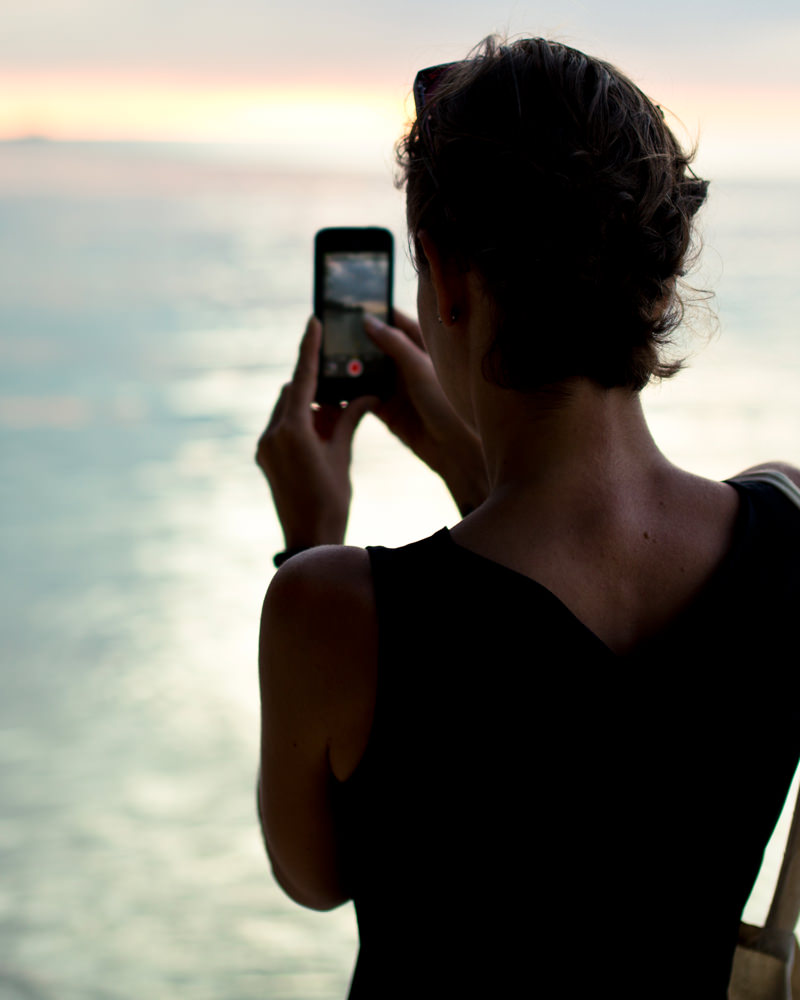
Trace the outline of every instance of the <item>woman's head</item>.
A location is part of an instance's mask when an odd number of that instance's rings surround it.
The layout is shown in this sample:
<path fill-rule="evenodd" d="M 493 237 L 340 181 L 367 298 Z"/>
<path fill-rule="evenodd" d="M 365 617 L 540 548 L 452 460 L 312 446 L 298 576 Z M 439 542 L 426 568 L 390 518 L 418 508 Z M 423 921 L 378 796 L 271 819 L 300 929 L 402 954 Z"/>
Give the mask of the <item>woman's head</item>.
<path fill-rule="evenodd" d="M 693 217 L 705 198 L 707 183 L 696 178 L 658 108 L 615 67 L 562 45 L 540 39 L 526 39 L 503 45 L 490 38 L 468 59 L 429 77 L 424 103 L 397 152 L 407 193 L 407 215 L 418 267 L 424 271 L 427 262 L 416 234 L 425 230 L 441 252 L 478 273 L 495 310 L 494 340 L 484 363 L 487 376 L 498 384 L 525 391 L 576 376 L 587 376 L 604 386 L 643 387 L 651 376 L 667 377 L 680 367 L 661 358 L 662 348 L 683 314 L 674 283 L 685 271 Z"/>

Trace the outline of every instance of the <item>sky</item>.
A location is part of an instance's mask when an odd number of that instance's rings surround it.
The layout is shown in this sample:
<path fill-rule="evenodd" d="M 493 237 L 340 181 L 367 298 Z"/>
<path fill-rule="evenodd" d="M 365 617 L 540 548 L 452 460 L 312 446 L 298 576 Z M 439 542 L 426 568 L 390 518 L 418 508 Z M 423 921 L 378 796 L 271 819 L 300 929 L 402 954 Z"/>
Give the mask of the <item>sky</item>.
<path fill-rule="evenodd" d="M 795 0 L 677 0 L 657 5 L 641 0 L 515 0 L 260 0 L 0 0 L 0 138 L 39 134 L 61 139 L 152 140 L 246 143 L 260 147 L 278 160 L 371 165 L 385 162 L 409 114 L 408 97 L 417 68 L 461 57 L 490 32 L 553 37 L 616 63 L 685 127 L 684 138 L 700 140 L 699 167 L 718 172 L 800 177 L 800 4 Z"/>

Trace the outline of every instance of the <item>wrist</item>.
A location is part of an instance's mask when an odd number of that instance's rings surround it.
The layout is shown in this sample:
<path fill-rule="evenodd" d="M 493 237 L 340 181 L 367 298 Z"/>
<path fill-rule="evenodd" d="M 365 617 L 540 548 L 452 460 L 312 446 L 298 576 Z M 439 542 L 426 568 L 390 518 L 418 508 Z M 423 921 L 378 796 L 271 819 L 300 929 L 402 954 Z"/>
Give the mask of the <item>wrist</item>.
<path fill-rule="evenodd" d="M 286 550 L 301 550 L 316 547 L 322 545 L 341 545 L 344 541 L 347 519 L 335 518 L 318 523 L 312 526 L 306 525 L 297 528 L 284 526 L 284 540 Z"/>
<path fill-rule="evenodd" d="M 298 546 L 300 547 L 288 548 L 275 554 L 273 558 L 273 563 L 277 569 L 285 562 L 294 556 L 308 549 L 308 546 Z"/>
<path fill-rule="evenodd" d="M 322 526 L 313 531 L 298 532 L 284 531 L 285 549 L 275 554 L 272 561 L 276 567 L 280 567 L 284 562 L 303 551 L 322 545 L 343 545 L 346 525 L 340 526 L 332 525 L 326 528 Z"/>

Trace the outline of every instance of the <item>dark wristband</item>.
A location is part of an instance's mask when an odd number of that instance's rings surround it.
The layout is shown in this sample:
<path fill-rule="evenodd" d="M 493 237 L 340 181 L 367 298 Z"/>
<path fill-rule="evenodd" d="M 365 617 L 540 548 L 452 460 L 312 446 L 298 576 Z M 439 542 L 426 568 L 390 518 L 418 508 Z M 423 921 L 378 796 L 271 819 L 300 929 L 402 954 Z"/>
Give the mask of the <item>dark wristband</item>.
<path fill-rule="evenodd" d="M 300 547 L 290 548 L 276 554 L 273 558 L 274 565 L 279 568 L 282 564 L 295 555 L 306 550 L 310 546 L 298 546 Z"/>

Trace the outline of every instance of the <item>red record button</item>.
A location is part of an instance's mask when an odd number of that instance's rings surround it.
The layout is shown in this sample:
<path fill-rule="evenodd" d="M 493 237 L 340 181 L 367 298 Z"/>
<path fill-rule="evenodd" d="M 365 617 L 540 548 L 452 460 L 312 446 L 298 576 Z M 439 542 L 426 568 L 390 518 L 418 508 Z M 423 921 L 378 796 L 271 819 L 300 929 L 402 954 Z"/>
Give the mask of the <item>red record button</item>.
<path fill-rule="evenodd" d="M 347 363 L 347 371 L 348 375 L 353 377 L 360 376 L 363 372 L 363 364 L 360 359 L 354 358 Z"/>

